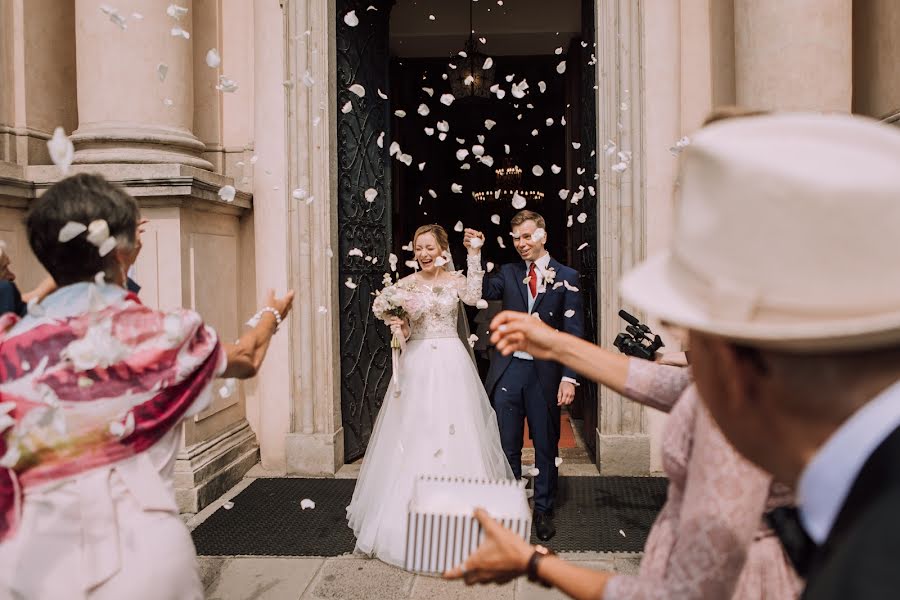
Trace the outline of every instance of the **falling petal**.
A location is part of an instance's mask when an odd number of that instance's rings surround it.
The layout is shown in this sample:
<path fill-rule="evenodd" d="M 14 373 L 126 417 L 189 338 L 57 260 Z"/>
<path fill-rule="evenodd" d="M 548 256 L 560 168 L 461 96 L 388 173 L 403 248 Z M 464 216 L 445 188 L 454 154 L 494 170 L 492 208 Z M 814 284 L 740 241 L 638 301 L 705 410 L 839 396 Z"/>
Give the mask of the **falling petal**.
<path fill-rule="evenodd" d="M 236 192 L 236 188 L 232 185 L 225 185 L 220 188 L 218 192 L 219 197 L 227 202 L 232 202 L 235 198 Z"/>
<path fill-rule="evenodd" d="M 350 27 L 355 27 L 359 24 L 359 20 L 355 13 L 355 10 L 350 10 L 344 17 L 344 23 Z"/>
<path fill-rule="evenodd" d="M 543 81 L 539 81 L 541 82 L 538 82 L 538 86 L 540 93 L 545 93 L 547 88 L 547 84 Z"/>
<path fill-rule="evenodd" d="M 449 123 L 446 121 L 440 121 L 436 124 L 437 126 L 438 131 L 443 132 L 449 132 Z"/>
<path fill-rule="evenodd" d="M 485 150 L 483 146 L 479 144 L 480 145 L 474 145 L 472 148 L 472 154 L 475 156 L 480 157 L 484 155 Z"/>
<path fill-rule="evenodd" d="M 376 142 L 379 148 L 383 148 L 384 146 L 384 140 L 385 132 L 381 132 L 378 137 Z"/>
<path fill-rule="evenodd" d="M 357 285 L 357 284 L 353 282 L 352 278 L 348 277 L 345 282 L 345 286 L 350 289 L 356 289 Z"/>
<path fill-rule="evenodd" d="M 492 156 L 486 155 L 488 156 L 483 156 L 481 159 L 482 164 L 483 164 L 488 167 L 492 167 L 494 163 L 494 160 Z"/>
<path fill-rule="evenodd" d="M 580 223 L 585 223 L 587 219 L 587 215 L 584 211 L 577 216 L 576 220 Z"/>
<path fill-rule="evenodd" d="M 357 83 L 352 85 L 348 88 L 350 92 L 354 93 L 356 95 L 361 98 L 365 96 L 366 92 L 365 88 L 360 84 Z"/>
<path fill-rule="evenodd" d="M 65 131 L 62 127 L 55 127 L 54 134 L 47 142 L 48 150 L 52 161 L 60 170 L 63 175 L 67 174 L 72 162 L 74 155 L 74 146 L 70 139 L 66 136 Z"/>
<path fill-rule="evenodd" d="M 368 188 L 365 192 L 365 199 L 370 203 L 374 202 L 378 194 L 377 190 L 373 188 Z"/>
<path fill-rule="evenodd" d="M 431 14 L 428 17 L 428 18 L 430 21 L 434 21 L 436 20 L 435 15 Z"/>
<path fill-rule="evenodd" d="M 560 457 L 556 457 L 555 460 L 555 465 L 557 468 L 563 463 L 563 459 Z"/>
<path fill-rule="evenodd" d="M 535 129 L 531 131 L 532 136 L 537 136 L 539 135 L 539 131 L 536 129 Z"/>
<path fill-rule="evenodd" d="M 425 127 L 424 130 L 426 134 L 426 135 L 431 136 L 434 134 L 434 128 L 429 127 Z"/>
<path fill-rule="evenodd" d="M 223 75 L 219 75 L 219 83 L 215 88 L 224 92 L 231 93 L 235 92 L 238 88 L 238 84 L 233 80 Z"/>
<path fill-rule="evenodd" d="M 426 165 L 426 162 L 422 162 L 418 164 L 418 169 L 423 172 Z"/>
<path fill-rule="evenodd" d="M 481 299 L 479 300 L 478 300 L 475 307 L 482 310 L 488 308 L 489 305 L 487 300 Z"/>
<path fill-rule="evenodd" d="M 551 118 L 547 118 L 545 122 L 546 126 L 552 126 L 554 122 L 555 121 Z"/>
<path fill-rule="evenodd" d="M 429 97 L 433 97 L 434 93 L 434 91 L 432 88 L 424 87 L 421 89 L 426 92 L 429 96 Z"/>
<path fill-rule="evenodd" d="M 501 224 L 500 223 L 500 216 L 497 214 L 493 214 L 490 218 L 491 222 L 497 225 Z"/>
<path fill-rule="evenodd" d="M 519 210 L 523 209 L 526 205 L 526 199 L 517 192 L 515 192 L 512 201 L 512 205 L 515 209 Z"/>
<path fill-rule="evenodd" d="M 58 241 L 61 243 L 67 243 L 88 229 L 84 224 L 75 222 L 69 221 L 60 230 L 58 236 Z"/>
<path fill-rule="evenodd" d="M 179 26 L 176 26 L 171 29 L 170 33 L 172 37 L 181 37 L 186 40 L 190 40 L 190 33 Z"/>
<path fill-rule="evenodd" d="M 310 499 L 302 499 L 300 505 L 302 510 L 313 509 L 315 509 L 316 505 L 315 502 Z"/>
<path fill-rule="evenodd" d="M 463 148 L 457 150 L 456 155 L 457 160 L 461 161 L 465 160 L 468 156 L 469 155 L 469 151 L 467 149 Z"/>
<path fill-rule="evenodd" d="M 572 142 L 572 145 L 573 149 L 580 149 L 581 145 L 581 143 L 579 142 Z"/>
<path fill-rule="evenodd" d="M 492 68 L 493 64 L 493 59 L 489 56 L 484 62 L 483 66 L 483 70 L 488 70 Z"/>
<path fill-rule="evenodd" d="M 352 257 L 356 256 L 358 257 L 362 257 L 365 255 L 364 254 L 361 249 L 357 248 L 352 248 L 348 253 L 348 257 Z"/>
<path fill-rule="evenodd" d="M 457 183 L 453 183 L 451 186 L 451 191 L 454 193 L 462 193 L 463 189 L 461 185 Z"/>
<path fill-rule="evenodd" d="M 341 111 L 343 114 L 347 114 L 351 112 L 352 110 L 352 103 L 351 101 L 347 101 L 342 107 Z"/>
<path fill-rule="evenodd" d="M 559 174 L 561 171 L 561 167 L 555 164 L 551 165 L 551 170 L 553 174 Z"/>
<path fill-rule="evenodd" d="M 431 197 L 436 199 L 437 198 L 437 194 L 433 189 L 429 189 L 428 192 Z"/>
<path fill-rule="evenodd" d="M 426 104 L 423 103 L 419 105 L 418 110 L 418 114 L 422 116 L 426 116 L 430 113 L 430 109 L 429 108 Z"/>
<path fill-rule="evenodd" d="M 381 99 L 386 100 L 388 99 L 388 96 L 383 93 L 380 89 L 377 89 L 377 94 Z"/>
<path fill-rule="evenodd" d="M 234 506 L 234 502 L 230 501 L 227 501 L 222 504 L 223 509 L 227 510 L 231 510 Z"/>
<path fill-rule="evenodd" d="M 448 93 L 447 94 L 443 94 L 440 98 L 440 102 L 445 105 L 449 106 L 453 103 L 455 99 L 453 95 Z"/>
<path fill-rule="evenodd" d="M 110 236 L 109 226 L 106 220 L 102 219 L 97 219 L 90 223 L 87 228 L 88 233 L 87 237 L 87 241 L 98 247 L 102 245 Z"/>
<path fill-rule="evenodd" d="M 406 111 L 402 110 L 397 110 L 393 113 L 399 118 L 404 118 L 406 115 Z"/>
<path fill-rule="evenodd" d="M 577 251 L 580 251 L 584 249 L 590 245 L 586 242 L 582 244 L 577 248 Z"/>
<path fill-rule="evenodd" d="M 544 171 L 543 172 L 543 168 L 539 165 L 535 165 L 532 169 L 532 173 L 536 176 L 542 176 Z"/>
<path fill-rule="evenodd" d="M 532 234 L 532 240 L 539 242 L 546 238 L 546 231 L 542 228 L 537 228 Z"/>
<path fill-rule="evenodd" d="M 459 232 L 463 232 L 464 230 L 464 226 L 462 222 L 463 221 L 458 221 L 455 225 L 454 227 L 454 231 Z"/>
<path fill-rule="evenodd" d="M 167 8 L 166 12 L 168 16 L 176 19 L 180 19 L 188 13 L 189 9 L 185 7 L 180 6 L 176 4 L 170 4 Z"/>
<path fill-rule="evenodd" d="M 626 536 L 623 530 L 621 528 L 619 531 L 620 535 L 622 535 L 622 537 L 626 537 Z"/>
<path fill-rule="evenodd" d="M 618 173 L 622 173 L 623 172 L 628 168 L 628 164 L 624 161 L 620 161 L 611 167 L 612 170 Z"/>
<path fill-rule="evenodd" d="M 218 49 L 213 48 L 208 51 L 206 55 L 206 64 L 211 68 L 217 68 L 221 63 L 221 58 L 217 50 Z"/>
<path fill-rule="evenodd" d="M 397 154 L 397 159 L 402 162 L 407 166 L 411 166 L 413 159 L 412 155 L 401 153 Z"/>
<path fill-rule="evenodd" d="M 562 61 L 557 65 L 556 69 L 559 74 L 564 74 L 566 70 L 566 60 Z"/>

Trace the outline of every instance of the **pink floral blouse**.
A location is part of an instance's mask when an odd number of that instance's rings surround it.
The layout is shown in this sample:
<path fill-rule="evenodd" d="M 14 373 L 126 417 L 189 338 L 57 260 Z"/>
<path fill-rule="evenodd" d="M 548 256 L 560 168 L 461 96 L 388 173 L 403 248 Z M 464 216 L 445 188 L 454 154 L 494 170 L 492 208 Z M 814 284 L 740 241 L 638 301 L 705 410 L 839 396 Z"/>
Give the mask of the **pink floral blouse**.
<path fill-rule="evenodd" d="M 792 494 L 783 486 L 773 483 L 771 477 L 742 458 L 725 439 L 702 404 L 691 379 L 690 370 L 633 359 L 629 368 L 626 396 L 670 414 L 663 437 L 663 468 L 669 479 L 667 500 L 649 535 L 638 576 L 617 575 L 606 584 L 605 600 L 636 599 L 786 599 L 798 597 L 801 585 L 777 539 L 762 521 L 762 514 L 772 507 L 792 503 Z"/>

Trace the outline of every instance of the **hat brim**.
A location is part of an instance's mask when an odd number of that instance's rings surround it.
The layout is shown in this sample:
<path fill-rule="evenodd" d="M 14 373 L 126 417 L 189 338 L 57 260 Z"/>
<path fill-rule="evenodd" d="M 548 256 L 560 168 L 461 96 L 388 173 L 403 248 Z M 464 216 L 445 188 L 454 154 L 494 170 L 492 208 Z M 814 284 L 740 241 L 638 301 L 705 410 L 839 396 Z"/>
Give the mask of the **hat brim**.
<path fill-rule="evenodd" d="M 736 321 L 716 317 L 704 309 L 708 299 L 678 283 L 679 279 L 671 264 L 671 255 L 667 252 L 650 258 L 624 276 L 620 284 L 620 293 L 625 301 L 659 320 L 692 330 L 730 339 L 747 345 L 798 352 L 822 352 L 873 349 L 900 344 L 900 310 L 862 317 L 805 319 L 793 321 L 782 319 L 776 322 L 759 319 Z"/>

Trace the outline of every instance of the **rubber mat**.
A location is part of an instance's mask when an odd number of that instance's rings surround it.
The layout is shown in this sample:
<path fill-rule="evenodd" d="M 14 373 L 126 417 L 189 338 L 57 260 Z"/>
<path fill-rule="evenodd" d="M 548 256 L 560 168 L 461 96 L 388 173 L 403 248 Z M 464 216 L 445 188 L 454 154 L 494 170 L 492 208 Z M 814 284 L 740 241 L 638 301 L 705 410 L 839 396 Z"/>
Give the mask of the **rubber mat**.
<path fill-rule="evenodd" d="M 355 483 L 354 479 L 324 479 L 273 478 L 257 479 L 235 497 L 230 511 L 221 507 L 192 532 L 198 555 L 336 556 L 353 552 L 355 539 L 346 521 L 346 507 L 350 501 Z M 557 535 L 547 545 L 556 551 L 627 552 L 641 551 L 650 528 L 665 499 L 667 479 L 652 477 L 560 477 L 556 514 Z M 317 504 L 314 509 L 301 510 L 301 500 L 309 498 Z"/>

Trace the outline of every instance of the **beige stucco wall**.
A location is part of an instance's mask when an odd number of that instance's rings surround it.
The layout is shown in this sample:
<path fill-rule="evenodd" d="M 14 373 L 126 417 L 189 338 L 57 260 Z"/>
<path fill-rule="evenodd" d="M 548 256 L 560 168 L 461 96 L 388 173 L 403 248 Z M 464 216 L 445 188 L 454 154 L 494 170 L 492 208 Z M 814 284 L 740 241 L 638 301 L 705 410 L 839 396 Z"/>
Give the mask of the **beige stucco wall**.
<path fill-rule="evenodd" d="M 881 119 L 900 110 L 900 3 L 896 0 L 856 0 L 853 4 L 853 111 Z"/>

